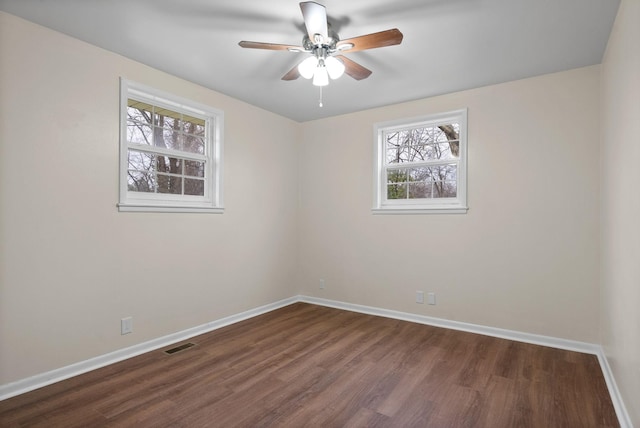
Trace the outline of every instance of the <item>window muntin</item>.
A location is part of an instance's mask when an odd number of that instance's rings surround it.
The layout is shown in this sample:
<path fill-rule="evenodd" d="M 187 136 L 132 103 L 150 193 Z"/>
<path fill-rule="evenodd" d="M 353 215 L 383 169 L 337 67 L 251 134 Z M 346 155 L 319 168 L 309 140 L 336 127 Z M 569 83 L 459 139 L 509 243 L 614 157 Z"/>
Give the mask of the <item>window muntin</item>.
<path fill-rule="evenodd" d="M 466 109 L 405 121 L 388 122 L 375 125 L 376 168 L 375 175 L 374 212 L 466 212 Z"/>
<path fill-rule="evenodd" d="M 123 79 L 122 83 L 121 142 L 121 177 L 119 210 L 126 211 L 199 211 L 222 212 L 221 178 L 222 130 L 222 113 L 209 107 L 186 101 Z"/>

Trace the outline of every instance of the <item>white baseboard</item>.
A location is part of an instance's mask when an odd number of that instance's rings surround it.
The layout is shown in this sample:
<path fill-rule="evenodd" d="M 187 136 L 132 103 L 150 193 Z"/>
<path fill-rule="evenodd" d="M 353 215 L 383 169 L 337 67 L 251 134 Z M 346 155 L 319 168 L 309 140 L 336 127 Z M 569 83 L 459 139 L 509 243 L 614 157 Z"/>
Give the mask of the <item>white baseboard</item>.
<path fill-rule="evenodd" d="M 583 342 L 575 341 L 540 335 L 479 325 L 402 312 L 375 307 L 366 306 L 306 296 L 299 296 L 299 301 L 329 307 L 412 322 L 455 330 L 474 333 L 517 341 L 567 350 L 598 355 L 599 345 Z"/>
<path fill-rule="evenodd" d="M 437 318 L 374 307 L 354 304 L 308 296 L 299 295 L 246 311 L 179 332 L 116 351 L 8 384 L 0 385 L 0 401 L 45 386 L 148 352 L 218 329 L 225 326 L 275 310 L 294 303 L 301 302 L 401 320 L 506 339 L 567 350 L 597 355 L 621 428 L 634 428 L 627 412 L 606 357 L 600 345 L 551 337 Z"/>
<path fill-rule="evenodd" d="M 630 416 L 628 413 L 621 395 L 614 378 L 612 371 L 602 347 L 601 346 L 598 355 L 597 353 L 598 358 L 608 390 L 614 406 L 621 428 L 633 428 Z"/>
<path fill-rule="evenodd" d="M 122 349 L 57 369 L 7 384 L 0 385 L 0 401 L 91 371 L 130 358 L 206 333 L 280 308 L 299 301 L 298 297 L 291 297 L 277 302 L 255 308 L 198 326 Z"/>
<path fill-rule="evenodd" d="M 600 364 L 614 408 L 620 424 L 621 428 L 633 428 L 630 417 L 627 411 L 617 386 L 603 349 L 600 345 L 522 332 L 443 319 L 373 307 L 354 304 L 314 297 L 304 296 L 298 296 L 299 301 L 317 305 L 407 321 L 439 327 L 468 332 L 560 349 L 596 355 Z"/>

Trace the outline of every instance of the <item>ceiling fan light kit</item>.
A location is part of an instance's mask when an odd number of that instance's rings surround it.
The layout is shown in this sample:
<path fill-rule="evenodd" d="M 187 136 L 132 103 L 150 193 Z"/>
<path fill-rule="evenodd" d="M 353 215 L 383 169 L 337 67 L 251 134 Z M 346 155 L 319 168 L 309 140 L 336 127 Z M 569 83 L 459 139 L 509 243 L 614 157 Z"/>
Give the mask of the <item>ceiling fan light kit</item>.
<path fill-rule="evenodd" d="M 325 58 L 325 66 L 330 78 L 334 80 L 337 79 L 343 75 L 345 70 L 345 66 L 342 61 L 332 56 Z"/>
<path fill-rule="evenodd" d="M 321 87 L 329 85 L 329 77 L 333 80 L 340 78 L 344 73 L 359 81 L 366 78 L 373 72 L 338 53 L 351 52 L 400 44 L 403 38 L 402 34 L 397 28 L 344 40 L 340 40 L 338 35 L 331 28 L 327 20 L 326 10 L 324 6 L 315 2 L 310 1 L 299 3 L 302 13 L 307 33 L 303 38 L 302 46 L 296 46 L 268 43 L 244 41 L 239 42 L 240 46 L 244 48 L 275 50 L 286 50 L 292 52 L 311 54 L 283 76 L 282 80 L 294 80 L 301 76 L 306 79 L 312 79 L 313 85 Z"/>
<path fill-rule="evenodd" d="M 308 57 L 300 63 L 297 68 L 301 76 L 306 79 L 311 79 L 314 75 L 314 73 L 317 67 L 318 62 L 317 58 L 313 57 Z"/>
<path fill-rule="evenodd" d="M 312 82 L 314 86 L 327 86 L 329 82 L 329 78 L 328 73 L 325 66 L 321 65 L 319 65 L 314 72 L 313 76 L 313 80 Z"/>
<path fill-rule="evenodd" d="M 324 57 L 317 57 L 313 56 L 302 61 L 297 67 L 300 76 L 306 79 L 313 79 L 313 85 L 318 86 L 326 86 L 329 82 L 328 77 L 333 80 L 337 79 L 343 75 L 346 67 L 342 61 L 332 56 Z"/>

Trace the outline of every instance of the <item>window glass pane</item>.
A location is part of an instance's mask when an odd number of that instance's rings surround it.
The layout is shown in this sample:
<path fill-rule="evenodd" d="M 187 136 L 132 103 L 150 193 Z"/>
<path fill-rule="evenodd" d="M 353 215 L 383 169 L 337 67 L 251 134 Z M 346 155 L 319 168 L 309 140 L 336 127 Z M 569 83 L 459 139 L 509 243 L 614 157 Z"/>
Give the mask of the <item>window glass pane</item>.
<path fill-rule="evenodd" d="M 388 184 L 387 189 L 387 199 L 406 199 L 407 195 L 407 189 L 406 184 Z"/>
<path fill-rule="evenodd" d="M 434 141 L 439 144 L 434 144 L 434 149 L 439 156 L 437 159 L 444 159 L 459 158 L 459 123 L 451 123 L 449 124 L 443 124 L 434 128 Z"/>
<path fill-rule="evenodd" d="M 127 176 L 127 185 L 129 191 L 146 192 L 155 193 L 156 185 L 157 185 L 154 174 L 150 172 L 137 171 L 133 171 L 129 170 Z"/>
<path fill-rule="evenodd" d="M 128 169 L 132 170 L 145 171 L 151 171 L 154 169 L 155 161 L 155 155 L 150 153 L 129 150 L 128 155 Z"/>
<path fill-rule="evenodd" d="M 167 132 L 178 132 L 182 130 L 182 122 L 179 118 L 168 116 L 164 116 L 162 122 L 162 126 L 166 133 Z"/>
<path fill-rule="evenodd" d="M 195 177 L 204 177 L 204 172 L 205 164 L 204 162 L 185 160 L 184 163 L 184 175 Z"/>
<path fill-rule="evenodd" d="M 431 145 L 423 144 L 416 144 L 411 146 L 407 147 L 408 152 L 410 161 L 422 161 L 432 159 L 433 157 Z"/>
<path fill-rule="evenodd" d="M 437 181 L 433 183 L 433 198 L 442 198 L 457 197 L 457 185 L 455 181 Z"/>
<path fill-rule="evenodd" d="M 182 137 L 180 132 L 165 128 L 161 129 L 162 135 L 162 139 L 157 146 L 172 150 L 181 150 L 181 137 Z"/>
<path fill-rule="evenodd" d="M 132 120 L 141 123 L 151 124 L 153 115 L 152 112 L 152 106 L 148 104 L 137 101 L 136 100 L 128 99 L 127 114 L 128 120 Z"/>
<path fill-rule="evenodd" d="M 387 147 L 387 164 L 394 163 L 401 163 L 409 161 L 409 154 L 407 150 L 403 148 L 394 146 L 395 147 Z"/>
<path fill-rule="evenodd" d="M 152 130 L 151 126 L 142 124 L 137 122 L 129 121 L 127 123 L 127 141 L 130 143 L 152 145 Z"/>
<path fill-rule="evenodd" d="M 420 167 L 408 169 L 408 181 L 412 182 L 421 181 L 425 181 L 430 179 L 431 169 L 428 167 Z"/>
<path fill-rule="evenodd" d="M 184 181 L 184 194 L 189 195 L 204 196 L 204 180 L 185 178 Z"/>
<path fill-rule="evenodd" d="M 205 138 L 203 137 L 199 137 L 188 134 L 183 135 L 182 146 L 181 150 L 191 153 L 203 154 L 204 156 Z"/>
<path fill-rule="evenodd" d="M 399 132 L 395 132 L 387 135 L 386 146 L 386 159 L 388 164 L 393 163 L 402 163 L 411 161 L 410 148 L 404 142 L 402 138 L 403 133 Z"/>
<path fill-rule="evenodd" d="M 408 183 L 408 199 L 418 199 L 431 198 L 432 193 L 433 183 L 431 182 L 418 182 L 414 183 Z"/>
<path fill-rule="evenodd" d="M 406 182 L 407 180 L 407 169 L 391 169 L 387 170 L 387 182 L 390 183 L 399 183 Z"/>
<path fill-rule="evenodd" d="M 182 165 L 183 161 L 182 159 L 165 156 L 158 155 L 157 160 L 156 167 L 158 172 L 163 173 L 178 174 L 182 174 Z"/>
<path fill-rule="evenodd" d="M 185 115 L 183 118 L 183 128 L 184 132 L 193 135 L 203 137 L 205 136 L 205 122 L 204 120 Z"/>
<path fill-rule="evenodd" d="M 182 114 L 178 112 L 160 107 L 156 106 L 154 110 L 154 125 L 167 128 L 169 129 L 182 130 Z"/>
<path fill-rule="evenodd" d="M 451 180 L 455 181 L 457 178 L 457 166 L 454 164 L 445 165 L 435 166 L 430 168 L 430 174 L 433 181 L 445 181 L 443 180 L 451 181 Z"/>
<path fill-rule="evenodd" d="M 157 177 L 158 193 L 182 194 L 182 178 L 180 177 L 172 176 L 158 173 Z"/>

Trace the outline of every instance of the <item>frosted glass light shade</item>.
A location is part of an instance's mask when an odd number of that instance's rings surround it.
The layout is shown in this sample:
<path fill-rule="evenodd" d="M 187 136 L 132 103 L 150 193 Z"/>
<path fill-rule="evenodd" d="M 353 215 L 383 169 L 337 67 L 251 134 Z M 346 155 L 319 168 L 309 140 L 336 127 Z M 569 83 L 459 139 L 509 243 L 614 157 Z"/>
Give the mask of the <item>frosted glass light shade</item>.
<path fill-rule="evenodd" d="M 329 80 L 327 70 L 328 69 L 324 66 L 318 66 L 315 70 L 313 77 L 313 85 L 318 86 L 326 86 L 329 84 Z"/>
<path fill-rule="evenodd" d="M 311 56 L 303 61 L 298 65 L 298 71 L 302 77 L 306 79 L 310 79 L 313 77 L 318 64 L 318 60 L 315 56 Z"/>
<path fill-rule="evenodd" d="M 325 59 L 325 64 L 328 74 L 330 78 L 335 80 L 342 76 L 345 70 L 345 66 L 342 61 L 334 57 L 330 56 Z"/>

